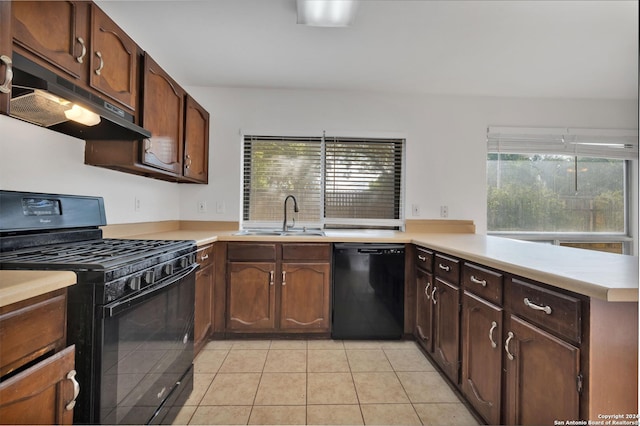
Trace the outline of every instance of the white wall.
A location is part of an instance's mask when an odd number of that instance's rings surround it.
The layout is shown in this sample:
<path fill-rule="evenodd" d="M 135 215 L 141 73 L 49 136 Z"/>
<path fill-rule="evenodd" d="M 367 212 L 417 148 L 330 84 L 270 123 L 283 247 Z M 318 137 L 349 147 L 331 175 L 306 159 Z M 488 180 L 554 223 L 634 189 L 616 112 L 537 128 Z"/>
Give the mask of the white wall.
<path fill-rule="evenodd" d="M 0 189 L 95 195 L 104 196 L 109 224 L 178 219 L 189 220 L 221 220 L 238 221 L 240 216 L 240 174 L 241 130 L 288 133 L 297 132 L 321 134 L 322 130 L 354 133 L 398 133 L 407 137 L 406 205 L 407 217 L 411 219 L 410 205 L 420 205 L 421 218 L 439 218 L 440 205 L 448 205 L 450 219 L 474 219 L 478 232 L 486 232 L 486 191 L 485 187 L 486 129 L 488 125 L 515 126 L 637 128 L 638 111 L 636 102 L 584 100 L 507 99 L 471 97 L 395 95 L 377 93 L 186 87 L 187 91 L 211 113 L 209 185 L 175 184 L 84 165 L 84 142 L 0 115 Z M 199 214 L 196 203 L 201 200 L 207 202 L 207 212 Z M 141 211 L 134 212 L 134 197 L 141 197 Z M 224 213 L 216 213 L 216 203 L 224 203 Z"/>
<path fill-rule="evenodd" d="M 210 139 L 210 182 L 208 186 L 187 185 L 181 188 L 181 218 L 187 220 L 240 220 L 241 141 L 240 130 L 291 133 L 327 132 L 398 133 L 407 137 L 407 157 L 405 209 L 407 218 L 412 219 L 410 205 L 420 205 L 420 218 L 439 218 L 441 205 L 448 205 L 450 219 L 473 219 L 479 232 L 486 233 L 486 190 L 485 186 L 486 130 L 487 125 L 518 126 L 623 128 L 637 128 L 638 109 L 635 102 L 609 101 L 484 98 L 476 97 L 391 95 L 377 93 L 216 88 L 189 87 L 188 91 L 210 112 L 212 121 Z M 207 213 L 197 213 L 197 203 L 200 199 L 207 202 Z M 216 203 L 224 203 L 225 213 L 216 213 Z"/>

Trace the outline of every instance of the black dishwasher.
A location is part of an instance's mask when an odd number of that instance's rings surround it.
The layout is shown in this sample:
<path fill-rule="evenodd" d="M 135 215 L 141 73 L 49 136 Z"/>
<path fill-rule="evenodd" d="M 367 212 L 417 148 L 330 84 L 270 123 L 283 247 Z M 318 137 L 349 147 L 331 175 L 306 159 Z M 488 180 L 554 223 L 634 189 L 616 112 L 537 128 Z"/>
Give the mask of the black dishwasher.
<path fill-rule="evenodd" d="M 334 245 L 332 339 L 399 339 L 403 337 L 404 314 L 404 266 L 405 250 L 402 244 L 352 243 L 340 243 Z"/>

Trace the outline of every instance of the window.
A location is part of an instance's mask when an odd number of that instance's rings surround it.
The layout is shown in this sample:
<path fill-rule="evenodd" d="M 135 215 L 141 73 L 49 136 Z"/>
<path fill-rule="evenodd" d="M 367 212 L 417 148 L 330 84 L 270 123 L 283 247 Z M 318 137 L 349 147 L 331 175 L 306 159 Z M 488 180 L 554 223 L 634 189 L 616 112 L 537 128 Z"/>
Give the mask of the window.
<path fill-rule="evenodd" d="M 279 137 L 246 135 L 244 139 L 243 160 L 243 227 L 277 226 L 283 222 L 283 200 L 289 193 L 296 197 L 300 211 L 295 216 L 296 226 L 344 228 L 354 227 L 361 228 L 366 227 L 399 229 L 402 225 L 402 190 L 404 139 L 325 137 Z"/>
<path fill-rule="evenodd" d="M 487 184 L 487 227 L 489 233 L 571 246 L 624 253 L 630 253 L 629 208 L 631 204 L 629 186 L 630 162 L 638 156 L 637 132 L 603 130 L 488 128 Z"/>

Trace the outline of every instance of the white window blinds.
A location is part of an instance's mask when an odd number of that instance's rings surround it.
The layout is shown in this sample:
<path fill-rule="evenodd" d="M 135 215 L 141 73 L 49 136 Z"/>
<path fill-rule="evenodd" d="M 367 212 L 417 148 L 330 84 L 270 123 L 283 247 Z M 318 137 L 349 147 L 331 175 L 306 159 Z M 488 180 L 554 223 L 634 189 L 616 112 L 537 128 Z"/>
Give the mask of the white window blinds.
<path fill-rule="evenodd" d="M 531 154 L 535 153 L 621 159 L 632 160 L 638 160 L 638 130 L 559 128 L 492 127 L 491 127 L 487 128 L 487 140 L 488 152 L 496 153 Z"/>

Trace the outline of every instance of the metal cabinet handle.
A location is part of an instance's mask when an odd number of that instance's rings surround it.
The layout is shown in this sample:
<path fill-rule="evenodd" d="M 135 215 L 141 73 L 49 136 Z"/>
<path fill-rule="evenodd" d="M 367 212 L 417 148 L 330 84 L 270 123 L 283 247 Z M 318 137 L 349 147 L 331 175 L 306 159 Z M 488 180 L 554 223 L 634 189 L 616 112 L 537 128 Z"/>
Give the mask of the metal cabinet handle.
<path fill-rule="evenodd" d="M 200 259 L 201 259 L 201 261 L 207 260 L 209 258 L 209 254 L 207 253 L 208 254 L 203 254 Z"/>
<path fill-rule="evenodd" d="M 443 270 L 448 272 L 449 270 L 450 272 L 450 266 L 444 265 L 440 263 L 439 263 L 438 267 Z"/>
<path fill-rule="evenodd" d="M 431 287 L 431 283 L 432 282 L 428 281 L 424 291 L 427 299 L 428 300 L 430 299 L 429 290 L 430 285 Z"/>
<path fill-rule="evenodd" d="M 151 153 L 152 151 L 152 141 L 149 139 L 145 139 L 145 153 Z"/>
<path fill-rule="evenodd" d="M 192 159 L 191 159 L 190 155 L 186 155 L 186 159 L 187 161 L 185 166 L 187 170 L 188 169 L 189 169 L 192 163 Z"/>
<path fill-rule="evenodd" d="M 476 278 L 475 276 L 471 275 L 470 280 L 474 283 L 482 285 L 484 287 L 488 286 L 487 285 L 487 281 L 485 280 L 481 280 Z"/>
<path fill-rule="evenodd" d="M 72 370 L 67 374 L 66 378 L 71 381 L 72 381 L 74 388 L 74 393 L 72 401 L 69 402 L 64 408 L 68 411 L 72 410 L 75 406 L 77 397 L 78 397 L 80 391 L 80 387 L 78 382 L 77 382 L 75 378 L 76 374 L 76 370 Z"/>
<path fill-rule="evenodd" d="M 0 93 L 10 93 L 12 89 L 8 88 L 11 83 L 13 78 L 12 63 L 12 59 L 5 55 L 0 55 L 0 62 L 6 66 L 5 76 L 5 80 L 0 86 Z"/>
<path fill-rule="evenodd" d="M 81 51 L 80 56 L 76 57 L 76 61 L 79 63 L 83 63 L 84 59 L 85 55 L 86 57 L 87 50 L 85 42 L 82 37 L 77 37 L 77 41 L 80 45 L 81 47 Z"/>
<path fill-rule="evenodd" d="M 100 75 L 102 70 L 104 66 L 104 61 L 102 55 L 100 51 L 96 51 L 95 54 L 99 59 L 100 60 L 100 64 L 98 68 L 95 70 L 95 74 L 98 75 Z"/>
<path fill-rule="evenodd" d="M 286 271 L 282 271 L 282 286 L 285 286 L 286 284 Z"/>
<path fill-rule="evenodd" d="M 434 286 L 432 291 L 431 294 L 431 298 L 433 302 L 434 305 L 438 303 L 437 302 L 435 298 L 435 293 L 437 290 L 438 289 Z"/>
<path fill-rule="evenodd" d="M 489 337 L 491 344 L 492 348 L 496 348 L 497 347 L 497 343 L 495 341 L 493 337 L 493 333 L 494 331 L 497 327 L 497 323 L 496 321 L 492 321 L 491 327 L 489 333 Z"/>
<path fill-rule="evenodd" d="M 553 312 L 550 306 L 540 306 L 533 303 L 527 298 L 524 298 L 524 305 L 534 310 L 541 311 L 545 312 L 545 314 L 549 315 Z"/>
<path fill-rule="evenodd" d="M 508 359 L 510 360 L 514 360 L 514 357 L 509 350 L 509 345 L 510 341 L 514 338 L 514 336 L 513 332 L 509 332 L 508 335 L 508 337 L 505 342 L 505 346 L 504 347 L 507 354 Z"/>
<path fill-rule="evenodd" d="M 270 271 L 270 279 L 269 284 L 270 286 L 274 285 L 274 279 L 275 273 L 274 271 Z"/>
<path fill-rule="evenodd" d="M 418 255 L 418 259 L 421 261 L 426 262 L 426 257 L 421 255 Z"/>

